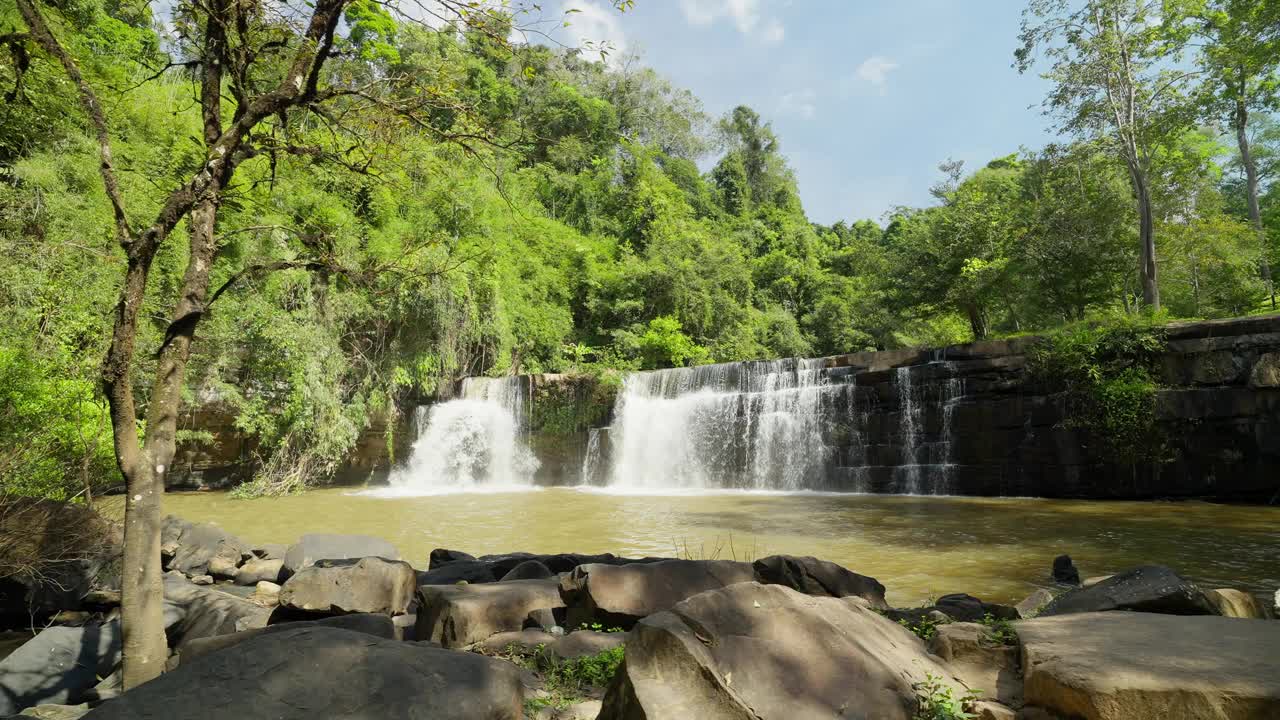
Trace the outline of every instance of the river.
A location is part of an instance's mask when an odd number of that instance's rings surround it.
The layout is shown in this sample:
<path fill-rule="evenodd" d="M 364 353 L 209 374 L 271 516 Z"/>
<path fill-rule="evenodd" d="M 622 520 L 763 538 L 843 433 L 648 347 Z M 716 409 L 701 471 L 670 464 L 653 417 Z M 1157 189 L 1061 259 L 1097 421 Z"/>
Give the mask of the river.
<path fill-rule="evenodd" d="M 1280 587 L 1280 508 L 1184 502 L 1118 502 L 964 497 L 728 492 L 625 494 L 567 488 L 407 496 L 392 490 L 321 489 L 282 498 L 235 500 L 222 493 L 169 493 L 164 510 L 193 521 L 211 521 L 250 542 L 290 543 L 305 533 L 353 533 L 379 536 L 397 545 L 405 559 L 424 570 L 430 550 L 441 546 L 477 555 L 515 551 L 599 553 L 747 560 L 775 553 L 814 555 L 883 581 L 891 603 L 906 607 L 946 593 L 965 592 L 995 601 L 1015 602 L 1045 582 L 1055 555 L 1070 553 L 1084 576 L 1104 575 L 1145 563 L 1166 564 L 1206 587 L 1235 587 L 1268 596 Z"/>

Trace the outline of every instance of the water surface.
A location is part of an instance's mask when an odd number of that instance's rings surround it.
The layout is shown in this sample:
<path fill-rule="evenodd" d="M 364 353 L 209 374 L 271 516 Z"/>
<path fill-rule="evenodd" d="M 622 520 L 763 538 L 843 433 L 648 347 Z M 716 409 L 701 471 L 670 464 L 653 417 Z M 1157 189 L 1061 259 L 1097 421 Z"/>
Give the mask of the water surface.
<path fill-rule="evenodd" d="M 316 490 L 285 498 L 234 500 L 222 493 L 169 493 L 164 510 L 194 521 L 211 521 L 250 542 L 290 543 L 306 532 L 367 533 L 392 541 L 411 564 L 425 568 L 430 550 L 443 546 L 477 555 L 510 551 L 612 553 L 634 556 L 654 555 L 743 560 L 776 553 L 818 556 L 879 579 L 887 586 L 890 602 L 901 606 L 950 592 L 967 592 L 993 601 L 1015 602 L 1046 581 L 1053 557 L 1069 552 L 1084 576 L 1108 574 L 1144 563 L 1166 564 L 1207 587 L 1235 587 L 1269 595 L 1280 587 L 1280 508 L 1183 502 L 1119 502 L 992 498 L 753 493 L 621 494 L 566 488 L 407 496 L 388 491 Z"/>

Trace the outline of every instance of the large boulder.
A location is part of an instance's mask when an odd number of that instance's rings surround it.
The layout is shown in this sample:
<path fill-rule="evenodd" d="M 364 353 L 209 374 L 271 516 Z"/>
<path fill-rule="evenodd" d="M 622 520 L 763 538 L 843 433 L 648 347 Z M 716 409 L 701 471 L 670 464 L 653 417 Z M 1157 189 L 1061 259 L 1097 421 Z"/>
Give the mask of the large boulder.
<path fill-rule="evenodd" d="M 81 695 L 96 684 L 99 676 L 109 675 L 120 660 L 122 635 L 118 621 L 114 621 L 101 625 L 88 625 L 81 627 L 48 627 L 0 662 L 0 716 L 12 715 L 27 707 L 42 704 L 75 704 L 81 702 Z"/>
<path fill-rule="evenodd" d="M 755 570 L 750 563 L 719 560 L 668 560 L 659 562 L 622 565 L 588 564 L 580 566 L 561 579 L 561 593 L 569 610 L 568 623 L 573 627 L 594 622 L 627 629 L 640 619 L 657 612 L 669 609 L 678 603 L 699 593 L 755 580 Z"/>
<path fill-rule="evenodd" d="M 378 557 L 388 560 L 399 560 L 401 556 L 394 546 L 382 539 L 366 535 L 307 534 L 289 548 L 284 557 L 284 569 L 282 577 L 287 578 L 320 560 L 357 559 L 367 557 Z"/>
<path fill-rule="evenodd" d="M 167 534 L 172 533 L 175 527 L 182 529 L 177 541 L 177 545 L 167 567 L 192 577 L 211 575 L 222 577 L 234 577 L 238 567 L 244 558 L 252 555 L 251 546 L 210 523 L 186 524 L 181 521 L 175 521 L 162 526 L 162 547 L 165 543 Z"/>
<path fill-rule="evenodd" d="M 303 611 L 329 613 L 380 613 L 388 615 L 404 615 L 413 599 L 416 586 L 416 572 L 406 562 L 384 560 L 377 557 L 365 557 L 357 560 L 324 560 L 304 568 L 289 578 L 282 587 L 279 597 L 281 607 Z"/>
<path fill-rule="evenodd" d="M 1180 615 L 1217 615 L 1217 610 L 1196 585 L 1180 577 L 1172 570 L 1164 566 L 1148 565 L 1111 576 L 1091 586 L 1075 589 L 1058 596 L 1040 611 L 1042 617 L 1074 613 L 1122 610 Z"/>
<path fill-rule="evenodd" d="M 911 720 L 918 706 L 915 684 L 924 682 L 928 673 L 952 688 L 957 697 L 963 693 L 943 665 L 927 653 L 921 641 L 900 626 L 875 612 L 860 598 L 812 597 L 783 586 L 749 582 L 699 594 L 640 621 L 629 636 L 624 665 L 605 697 L 601 720 L 828 720 L 835 717 Z"/>
<path fill-rule="evenodd" d="M 237 645 L 247 640 L 255 637 L 308 627 L 323 627 L 334 628 L 356 632 L 387 639 L 396 639 L 395 629 L 391 618 L 382 614 L 349 614 L 307 621 L 292 622 L 251 629 L 240 632 L 197 639 L 187 643 L 176 657 L 181 662 L 189 662 L 204 655 Z"/>
<path fill-rule="evenodd" d="M 177 650 L 183 649 L 189 642 L 202 638 L 234 633 L 247 629 L 266 626 L 271 611 L 259 604 L 209 588 L 194 585 L 179 574 L 170 573 L 164 577 L 164 615 L 170 646 Z"/>
<path fill-rule="evenodd" d="M 564 607 L 557 578 L 447 586 L 421 586 L 418 590 L 418 609 L 415 636 L 417 640 L 436 642 L 447 648 L 462 647 L 476 643 L 502 632 L 520 631 L 529 623 L 531 614 Z"/>
<path fill-rule="evenodd" d="M 875 579 L 852 572 L 837 564 L 812 557 L 801 557 L 776 555 L 757 560 L 753 563 L 756 579 L 763 584 L 780 584 L 809 595 L 836 597 L 862 597 L 874 608 L 888 609 L 885 599 L 885 587 Z"/>
<path fill-rule="evenodd" d="M 1249 720 L 1280 717 L 1280 622 L 1211 617 L 1184 617 L 1152 613 L 1111 612 L 1099 614 L 1075 614 L 1029 620 L 1016 623 L 1023 658 L 1024 700 L 1028 706 L 1042 708 L 1057 716 L 1097 720 Z"/>
<path fill-rule="evenodd" d="M 195 659 L 96 708 L 84 717 L 88 720 L 206 720 L 312 720 L 323 717 L 356 720 L 518 720 L 523 717 L 523 691 L 518 669 L 513 664 L 473 654 L 369 636 L 365 634 L 325 627 L 305 627 L 251 638 L 234 646 Z"/>

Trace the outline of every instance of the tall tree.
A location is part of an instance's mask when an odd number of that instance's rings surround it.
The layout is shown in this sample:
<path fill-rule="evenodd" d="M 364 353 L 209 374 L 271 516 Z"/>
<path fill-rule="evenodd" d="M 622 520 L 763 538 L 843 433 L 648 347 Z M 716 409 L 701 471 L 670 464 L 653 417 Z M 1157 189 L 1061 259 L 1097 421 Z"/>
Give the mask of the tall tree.
<path fill-rule="evenodd" d="M 1179 135 L 1188 123 L 1184 89 L 1195 73 L 1176 68 L 1185 40 L 1184 27 L 1177 22 L 1177 3 L 1164 0 L 1088 0 L 1080 6 L 1069 0 L 1033 0 L 1024 13 L 1019 47 L 1015 53 L 1015 66 L 1023 73 L 1033 65 L 1039 50 L 1052 65 L 1043 76 L 1054 84 L 1045 102 L 1046 111 L 1060 118 L 1059 128 L 1086 139 L 1108 139 L 1126 166 L 1135 199 L 1139 226 L 1140 274 L 1144 304 L 1156 310 L 1160 304 L 1150 172 L 1155 147 Z"/>
<path fill-rule="evenodd" d="M 1260 272 L 1268 291 L 1273 310 L 1278 306 L 1266 249 L 1266 239 L 1259 202 L 1259 169 L 1252 150 L 1249 133 L 1251 114 L 1258 112 L 1274 112 L 1280 105 L 1280 79 L 1276 76 L 1280 63 L 1280 4 L 1247 0 L 1215 0 L 1201 11 L 1201 32 L 1205 41 L 1198 59 L 1204 74 L 1204 106 L 1210 120 L 1225 121 L 1234 130 L 1245 180 L 1245 190 L 1248 216 L 1262 250 L 1260 254 Z"/>
<path fill-rule="evenodd" d="M 219 210 L 240 166 L 255 159 L 285 154 L 359 165 L 366 138 L 341 151 L 300 141 L 301 116 L 309 115 L 338 135 L 349 135 L 350 124 L 362 122 L 361 110 L 371 110 L 448 140 L 484 139 L 474 127 L 452 133 L 431 122 L 443 108 L 457 114 L 464 108 L 438 84 L 385 66 L 332 72 L 330 66 L 355 58 L 370 59 L 368 43 L 385 40 L 370 28 L 368 13 L 382 13 L 364 0 L 316 0 L 301 17 L 259 0 L 220 0 L 175 3 L 173 13 L 179 57 L 161 69 L 190 68 L 202 121 L 200 164 L 152 202 L 126 197 L 113 154 L 113 132 L 103 93 L 60 37 L 69 31 L 56 6 L 42 6 L 40 0 L 15 0 L 27 28 L 26 38 L 62 71 L 75 89 L 96 141 L 99 174 L 113 213 L 115 242 L 123 250 L 126 265 L 102 373 L 103 390 L 109 404 L 116 460 L 127 484 L 122 613 L 124 638 L 123 679 L 127 689 L 159 675 L 166 661 L 160 546 L 161 506 L 166 474 L 172 466 L 182 390 L 196 329 L 218 295 L 240 277 L 285 267 L 322 268 L 331 263 L 322 238 L 303 238 L 297 262 L 247 265 L 211 294 L 210 273 L 221 243 L 216 233 Z M 139 320 L 148 302 L 148 280 L 154 261 L 185 220 L 187 266 L 167 314 L 170 319 L 162 344 L 154 351 L 155 373 L 146 398 L 135 398 Z M 416 10 L 481 31 L 495 27 L 496 42 L 506 42 L 507 17 L 472 0 L 434 0 Z M 137 224 L 135 210 L 150 206 L 160 207 L 146 223 Z M 145 408 L 145 424 L 140 424 L 139 409 Z"/>

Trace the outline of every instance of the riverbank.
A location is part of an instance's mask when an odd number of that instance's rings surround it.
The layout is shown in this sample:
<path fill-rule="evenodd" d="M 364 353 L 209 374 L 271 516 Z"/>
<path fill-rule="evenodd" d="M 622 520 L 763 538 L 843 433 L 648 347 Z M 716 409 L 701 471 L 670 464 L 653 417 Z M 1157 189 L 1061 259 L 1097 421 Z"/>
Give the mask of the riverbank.
<path fill-rule="evenodd" d="M 102 587 L 0 663 L 0 714 L 56 702 L 28 717 L 119 719 L 364 720 L 419 717 L 488 720 L 673 720 L 677 718 L 818 720 L 857 712 L 876 720 L 952 720 L 960 708 L 983 720 L 1146 720 L 1209 717 L 1246 720 L 1280 713 L 1280 622 L 1273 620 L 1275 596 L 1262 603 L 1234 589 L 1203 588 L 1164 566 L 1147 564 L 1102 578 L 1060 556 L 1034 578 L 1042 586 L 1015 605 L 954 591 L 917 606 L 898 607 L 877 578 L 821 559 L 780 554 L 734 561 L 571 553 L 481 555 L 437 547 L 426 557 L 408 556 L 382 538 L 358 535 L 306 535 L 287 545 L 246 541 L 215 526 L 168 517 L 164 523 L 165 617 L 171 654 L 165 675 L 126 693 L 119 690 L 119 595 Z"/>

